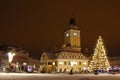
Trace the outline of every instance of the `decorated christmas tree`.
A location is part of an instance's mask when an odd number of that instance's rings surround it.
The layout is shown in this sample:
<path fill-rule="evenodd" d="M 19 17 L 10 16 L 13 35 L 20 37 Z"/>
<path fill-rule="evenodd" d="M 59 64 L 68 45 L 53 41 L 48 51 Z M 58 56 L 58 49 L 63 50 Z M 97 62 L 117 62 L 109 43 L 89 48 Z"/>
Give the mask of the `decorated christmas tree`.
<path fill-rule="evenodd" d="M 100 35 L 97 41 L 96 47 L 95 48 L 94 53 L 91 60 L 89 65 L 89 69 L 90 71 L 99 70 L 103 70 L 106 71 L 109 67 L 110 69 L 110 63 L 109 65 L 108 59 L 106 53 L 105 47 L 102 39 Z"/>

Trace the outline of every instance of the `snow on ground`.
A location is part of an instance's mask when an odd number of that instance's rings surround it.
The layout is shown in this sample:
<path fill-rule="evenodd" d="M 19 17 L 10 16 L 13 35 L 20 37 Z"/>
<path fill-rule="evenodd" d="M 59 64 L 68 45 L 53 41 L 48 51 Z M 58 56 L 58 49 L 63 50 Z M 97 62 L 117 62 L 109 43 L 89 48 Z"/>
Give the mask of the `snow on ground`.
<path fill-rule="evenodd" d="M 24 73 L 0 73 L 0 80 L 120 80 L 120 74 L 113 74 L 115 75 L 111 74 L 101 74 L 97 75 L 91 74 L 74 74 L 72 75 L 66 74 L 60 73 L 62 74 L 45 74 L 47 73 L 43 74 L 41 74 L 35 73 L 37 74 L 29 73 L 30 74 Z"/>

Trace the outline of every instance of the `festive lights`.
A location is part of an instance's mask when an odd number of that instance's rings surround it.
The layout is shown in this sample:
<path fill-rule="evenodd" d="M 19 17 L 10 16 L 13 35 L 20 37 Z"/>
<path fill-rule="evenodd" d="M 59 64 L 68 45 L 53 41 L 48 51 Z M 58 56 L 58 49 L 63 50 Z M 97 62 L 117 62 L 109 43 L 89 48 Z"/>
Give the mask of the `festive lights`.
<path fill-rule="evenodd" d="M 103 41 L 100 35 L 99 38 L 97 41 L 97 42 L 94 52 L 92 59 L 89 65 L 89 70 L 92 71 L 97 69 L 106 70 L 111 67 L 110 66 L 110 65 L 107 58 L 106 51 L 104 46 Z"/>

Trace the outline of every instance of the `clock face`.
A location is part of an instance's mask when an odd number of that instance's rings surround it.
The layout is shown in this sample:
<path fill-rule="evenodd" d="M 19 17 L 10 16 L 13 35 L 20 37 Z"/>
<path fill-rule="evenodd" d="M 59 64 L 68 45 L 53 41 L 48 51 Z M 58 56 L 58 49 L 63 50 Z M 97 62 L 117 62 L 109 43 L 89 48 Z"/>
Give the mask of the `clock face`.
<path fill-rule="evenodd" d="M 69 33 L 67 33 L 66 35 L 68 38 L 69 34 Z"/>
<path fill-rule="evenodd" d="M 74 36 L 77 36 L 77 34 L 78 33 L 74 32 Z"/>

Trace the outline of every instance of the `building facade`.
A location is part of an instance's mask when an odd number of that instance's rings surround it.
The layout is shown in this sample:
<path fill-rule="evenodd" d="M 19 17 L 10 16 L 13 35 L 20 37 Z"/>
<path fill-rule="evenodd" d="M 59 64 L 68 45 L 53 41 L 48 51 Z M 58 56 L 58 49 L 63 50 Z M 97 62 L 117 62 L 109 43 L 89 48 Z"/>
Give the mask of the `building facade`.
<path fill-rule="evenodd" d="M 108 59 L 112 68 L 116 67 L 120 69 L 120 57 L 108 57 Z"/>
<path fill-rule="evenodd" d="M 6 45 L 2 45 L 0 48 L 0 54 L 2 55 L 1 62 L 1 70 L 4 70 L 2 69 L 7 68 L 11 66 L 12 67 L 18 67 L 20 69 L 23 64 L 27 64 L 29 59 L 29 54 L 26 50 L 19 48 L 18 48 L 11 46 Z M 13 57 L 14 58 L 10 61 L 12 62 L 9 62 L 9 58 L 8 53 L 15 54 Z"/>
<path fill-rule="evenodd" d="M 88 66 L 88 58 L 84 56 L 81 52 L 80 37 L 80 30 L 77 28 L 74 18 L 71 18 L 69 23 L 69 27 L 65 33 L 64 34 L 64 43 L 62 47 L 61 49 L 60 47 L 60 49 L 56 51 L 51 53 L 49 52 L 43 52 L 43 53 L 40 58 L 40 70 L 44 72 L 49 72 L 53 71 L 58 72 L 70 72 L 72 70 L 75 72 L 81 72 L 87 70 Z"/>

